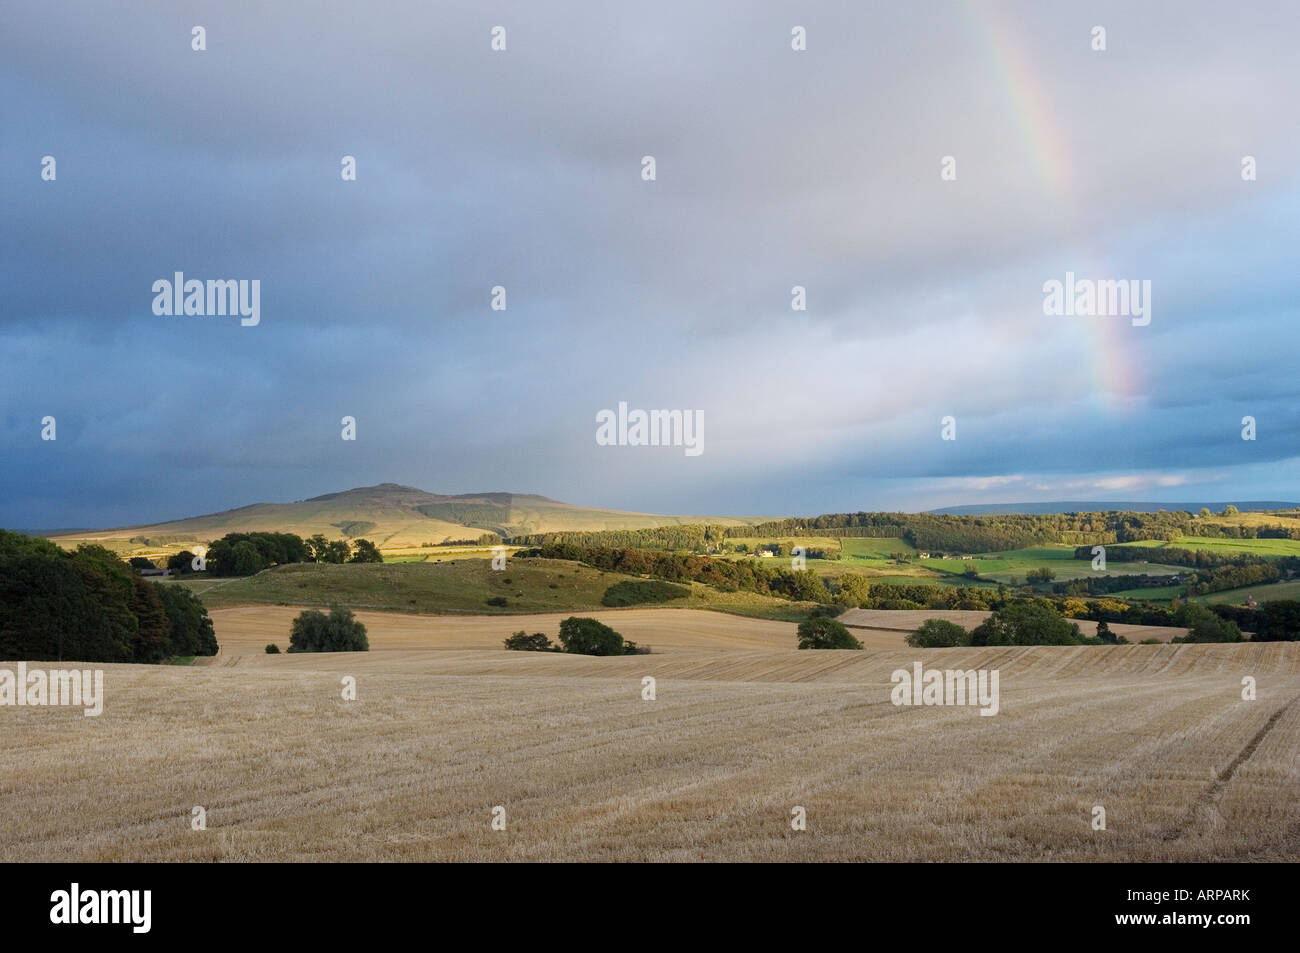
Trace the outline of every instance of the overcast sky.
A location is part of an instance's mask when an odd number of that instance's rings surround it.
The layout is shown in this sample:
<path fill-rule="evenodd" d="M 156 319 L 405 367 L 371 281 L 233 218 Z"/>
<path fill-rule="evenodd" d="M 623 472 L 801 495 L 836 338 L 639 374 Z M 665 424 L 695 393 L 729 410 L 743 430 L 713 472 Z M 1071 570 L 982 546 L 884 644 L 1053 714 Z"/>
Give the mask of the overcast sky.
<path fill-rule="evenodd" d="M 513 491 L 620 509 L 685 514 L 777 515 L 1026 500 L 1300 499 L 1299 123 L 1300 7 L 1296 3 L 660 2 L 646 5 L 544 2 L 61 4 L 7 0 L 0 32 L 0 525 L 39 528 L 149 522 L 393 480 L 436 492 Z M 155 316 L 152 285 L 179 270 L 188 278 L 260 280 L 261 324 L 244 328 L 236 317 Z M 597 445 L 596 414 L 625 400 L 631 408 L 701 410 L 705 450 Z M 1123 317 L 1043 315 L 1044 284 L 1066 276 L 1151 281 L 1150 324 Z M 341 179 L 342 156 L 356 156 L 357 181 Z M 793 286 L 807 288 L 807 311 L 791 310 Z M 340 439 L 343 416 L 356 417 L 357 441 Z M 807 51 L 791 50 L 792 27 L 806 27 Z M 1257 419 L 1257 440 L 1240 439 L 1244 415 Z M 44 416 L 57 418 L 57 440 L 40 439 Z M 489 307 L 495 285 L 506 287 L 506 311 Z M 506 51 L 490 49 L 496 25 L 506 27 Z M 956 440 L 941 440 L 943 417 L 956 418 Z M 194 25 L 206 29 L 206 51 L 191 49 Z M 956 158 L 956 180 L 941 178 L 942 157 Z M 1257 180 L 1243 180 L 1242 157 L 1255 157 Z M 644 155 L 655 157 L 657 179 L 642 179 Z M 56 180 L 41 179 L 45 155 L 56 159 Z"/>

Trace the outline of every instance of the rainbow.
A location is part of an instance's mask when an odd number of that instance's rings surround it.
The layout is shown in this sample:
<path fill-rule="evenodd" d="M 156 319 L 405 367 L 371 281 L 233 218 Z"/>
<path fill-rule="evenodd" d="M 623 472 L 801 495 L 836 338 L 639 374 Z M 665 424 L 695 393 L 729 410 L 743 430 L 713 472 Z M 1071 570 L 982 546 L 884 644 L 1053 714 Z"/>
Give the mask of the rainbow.
<path fill-rule="evenodd" d="M 963 0 L 961 6 L 1009 107 L 1043 198 L 1052 206 L 1061 220 L 1072 223 L 1075 219 L 1074 191 L 1075 177 L 1069 143 L 1020 32 L 997 3 Z M 1070 319 L 1067 326 L 1078 341 L 1081 354 L 1086 354 L 1096 395 L 1104 408 L 1113 412 L 1132 407 L 1139 392 L 1139 377 L 1133 355 L 1133 340 L 1128 323 L 1107 319 Z M 1086 277 L 1109 277 L 1117 275 L 1108 257 L 1093 250 L 1073 270 Z"/>

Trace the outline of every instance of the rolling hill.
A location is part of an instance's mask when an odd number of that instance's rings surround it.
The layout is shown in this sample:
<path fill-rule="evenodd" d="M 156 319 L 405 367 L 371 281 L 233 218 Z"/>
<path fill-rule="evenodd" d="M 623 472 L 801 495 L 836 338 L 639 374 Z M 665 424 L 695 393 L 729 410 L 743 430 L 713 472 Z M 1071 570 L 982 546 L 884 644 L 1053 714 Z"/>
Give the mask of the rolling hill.
<path fill-rule="evenodd" d="M 388 549 L 475 539 L 486 532 L 505 536 L 558 531 L 629 529 L 702 522 L 739 526 L 749 520 L 733 518 L 667 516 L 583 507 L 557 501 L 538 495 L 497 492 L 454 495 L 436 494 L 392 482 L 322 495 L 293 503 L 259 503 L 221 512 L 154 524 L 56 535 L 50 537 L 63 545 L 92 540 L 122 551 L 144 547 L 174 547 L 188 543 L 205 543 L 231 532 L 266 531 L 292 532 L 305 537 L 320 533 L 329 538 L 365 537 Z"/>

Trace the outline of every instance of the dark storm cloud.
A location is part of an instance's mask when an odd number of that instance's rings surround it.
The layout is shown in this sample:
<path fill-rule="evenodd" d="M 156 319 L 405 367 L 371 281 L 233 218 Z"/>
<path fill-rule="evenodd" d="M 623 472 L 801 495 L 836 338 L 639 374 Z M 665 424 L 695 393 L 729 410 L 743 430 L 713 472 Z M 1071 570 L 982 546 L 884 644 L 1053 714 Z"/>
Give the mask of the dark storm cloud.
<path fill-rule="evenodd" d="M 507 489 L 626 509 L 757 515 L 1053 496 L 1187 498 L 1191 487 L 1254 498 L 1296 496 L 1295 244 L 1300 136 L 1289 116 L 1299 15 L 1292 4 L 1258 4 L 1226 16 L 1219 4 L 793 4 L 658 4 L 652 11 L 591 4 L 224 4 L 208 7 L 10 4 L 0 42 L 0 167 L 5 215 L 0 231 L 1 525 L 40 526 L 136 522 L 395 479 L 439 491 Z M 703 456 L 595 446 L 595 412 L 624 400 L 637 407 L 702 408 L 707 421 Z M 1042 283 L 1065 274 L 1153 281 L 1153 322 L 1043 316 Z M 189 277 L 260 279 L 263 321 L 152 315 L 152 283 L 180 269 Z M 1259 159 L 1259 181 L 1243 183 L 1237 169 L 1247 153 Z M 809 51 L 789 50 L 790 26 L 808 27 Z M 59 418 L 58 442 L 38 440 L 43 415 Z M 942 155 L 958 157 L 958 181 L 938 180 Z M 358 443 L 338 440 L 344 414 L 358 418 Z M 1108 51 L 1089 50 L 1089 29 L 1107 25 Z M 957 416 L 958 441 L 939 441 L 939 419 Z M 1256 443 L 1238 439 L 1244 414 L 1260 420 Z M 490 27 L 507 26 L 508 51 L 489 50 Z M 657 157 L 658 181 L 639 180 L 641 155 Z M 358 181 L 339 180 L 342 155 L 357 156 Z M 793 285 L 808 288 L 808 312 L 789 310 Z M 493 285 L 507 287 L 508 311 L 488 309 Z M 40 181 L 40 158 L 57 157 L 58 181 Z M 193 25 L 207 28 L 207 51 L 189 49 Z"/>

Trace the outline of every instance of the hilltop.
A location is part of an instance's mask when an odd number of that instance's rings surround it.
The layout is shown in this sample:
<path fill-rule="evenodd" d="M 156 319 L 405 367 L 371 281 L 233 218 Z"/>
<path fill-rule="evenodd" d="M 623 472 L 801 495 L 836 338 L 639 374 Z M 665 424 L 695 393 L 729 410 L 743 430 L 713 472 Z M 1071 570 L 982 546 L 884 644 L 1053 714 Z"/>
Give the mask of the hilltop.
<path fill-rule="evenodd" d="M 495 492 L 447 495 L 393 483 L 382 483 L 318 496 L 290 503 L 258 503 L 225 511 L 154 524 L 50 535 L 58 542 L 73 543 L 87 539 L 105 544 L 133 542 L 138 545 L 166 546 L 188 542 L 205 543 L 231 532 L 268 531 L 292 532 L 304 537 L 321 534 L 329 538 L 367 538 L 388 549 L 474 540 L 486 533 L 508 536 L 547 532 L 634 529 L 704 522 L 738 526 L 748 521 L 736 518 L 666 516 L 578 506 L 538 495 Z"/>

